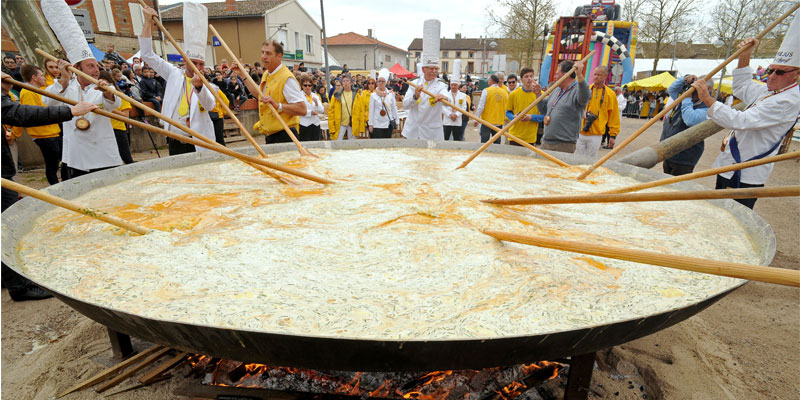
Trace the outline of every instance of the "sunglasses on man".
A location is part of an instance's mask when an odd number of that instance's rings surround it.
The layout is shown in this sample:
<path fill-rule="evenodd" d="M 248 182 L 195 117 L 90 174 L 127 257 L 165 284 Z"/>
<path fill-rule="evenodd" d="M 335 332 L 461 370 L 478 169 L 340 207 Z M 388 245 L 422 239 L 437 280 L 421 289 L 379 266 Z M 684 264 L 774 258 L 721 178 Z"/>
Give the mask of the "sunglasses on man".
<path fill-rule="evenodd" d="M 770 75 L 774 72 L 777 76 L 781 76 L 787 73 L 790 73 L 795 71 L 798 69 L 788 70 L 790 71 L 783 70 L 779 70 L 770 68 L 765 71 L 765 75 Z"/>

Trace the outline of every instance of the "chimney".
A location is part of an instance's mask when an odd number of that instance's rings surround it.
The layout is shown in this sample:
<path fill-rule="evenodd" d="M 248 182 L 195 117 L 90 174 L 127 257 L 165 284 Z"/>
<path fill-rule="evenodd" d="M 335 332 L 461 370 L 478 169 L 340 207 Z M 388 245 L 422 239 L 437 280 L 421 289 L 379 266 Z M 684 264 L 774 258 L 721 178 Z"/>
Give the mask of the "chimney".
<path fill-rule="evenodd" d="M 235 0 L 225 0 L 226 6 L 226 12 L 229 12 L 236 11 L 237 7 L 235 3 Z"/>
<path fill-rule="evenodd" d="M 367 37 L 369 38 L 373 38 L 372 29 L 368 29 L 368 33 Z"/>
<path fill-rule="evenodd" d="M 455 35 L 455 39 L 461 39 L 462 37 L 461 33 L 456 33 Z"/>

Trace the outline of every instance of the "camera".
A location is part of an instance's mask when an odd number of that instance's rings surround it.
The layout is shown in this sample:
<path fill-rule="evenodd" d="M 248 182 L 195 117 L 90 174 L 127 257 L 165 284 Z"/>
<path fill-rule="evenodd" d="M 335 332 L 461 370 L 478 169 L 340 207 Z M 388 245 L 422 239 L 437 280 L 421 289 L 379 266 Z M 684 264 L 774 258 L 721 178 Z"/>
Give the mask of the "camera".
<path fill-rule="evenodd" d="M 598 117 L 599 116 L 595 114 L 588 111 L 587 111 L 585 117 L 586 121 L 582 129 L 583 132 L 588 132 L 590 128 L 595 121 Z"/>

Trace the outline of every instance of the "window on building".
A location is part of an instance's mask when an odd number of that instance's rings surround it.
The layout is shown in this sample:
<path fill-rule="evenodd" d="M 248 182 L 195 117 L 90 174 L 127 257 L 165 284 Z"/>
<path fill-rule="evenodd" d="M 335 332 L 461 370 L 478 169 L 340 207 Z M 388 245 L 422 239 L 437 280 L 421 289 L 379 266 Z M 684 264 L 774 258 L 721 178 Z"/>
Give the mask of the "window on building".
<path fill-rule="evenodd" d="M 474 52 L 470 51 L 468 54 L 468 58 L 474 58 L 475 54 Z"/>
<path fill-rule="evenodd" d="M 94 0 L 92 3 L 94 10 L 98 31 L 111 32 L 117 33 L 114 20 L 113 10 L 110 3 L 110 0 Z"/>
<path fill-rule="evenodd" d="M 467 73 L 472 74 L 474 73 L 474 62 L 471 61 L 467 63 Z"/>
<path fill-rule="evenodd" d="M 133 33 L 135 36 L 139 36 L 141 32 L 143 27 L 143 23 L 144 19 L 141 5 L 137 3 L 128 3 L 131 17 L 131 25 L 133 29 Z"/>
<path fill-rule="evenodd" d="M 449 58 L 449 52 L 447 51 L 443 51 L 442 53 L 442 57 L 445 58 Z"/>
<path fill-rule="evenodd" d="M 416 58 L 420 58 L 421 54 L 418 50 L 416 53 L 415 51 L 415 56 Z"/>
<path fill-rule="evenodd" d="M 442 68 L 443 72 L 447 72 L 449 69 L 449 62 L 447 61 L 443 61 L 442 64 Z"/>
<path fill-rule="evenodd" d="M 384 62 L 391 62 L 391 56 L 389 55 L 385 55 L 384 60 Z"/>
<path fill-rule="evenodd" d="M 284 47 L 284 51 L 288 51 L 288 31 L 287 31 L 283 29 L 279 29 L 276 34 L 276 40 Z"/>
<path fill-rule="evenodd" d="M 301 49 L 300 35 L 299 32 L 294 32 L 294 49 L 296 50 Z"/>
<path fill-rule="evenodd" d="M 460 58 L 462 55 L 461 51 L 456 51 L 456 58 Z"/>
<path fill-rule="evenodd" d="M 312 49 L 313 37 L 312 35 L 306 35 L 306 51 L 308 54 L 312 54 L 313 53 Z"/>

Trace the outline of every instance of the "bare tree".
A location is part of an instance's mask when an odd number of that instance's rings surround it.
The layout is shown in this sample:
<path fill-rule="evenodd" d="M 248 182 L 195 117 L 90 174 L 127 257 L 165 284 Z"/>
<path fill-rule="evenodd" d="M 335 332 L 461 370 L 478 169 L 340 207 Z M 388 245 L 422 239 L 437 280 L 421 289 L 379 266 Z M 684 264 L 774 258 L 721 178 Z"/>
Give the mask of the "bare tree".
<path fill-rule="evenodd" d="M 486 30 L 508 39 L 503 41 L 504 50 L 524 66 L 532 67 L 534 58 L 541 52 L 541 39 L 545 28 L 554 19 L 556 12 L 553 0 L 500 0 L 498 6 L 489 12 L 489 19 L 490 23 Z"/>
<path fill-rule="evenodd" d="M 644 8 L 646 4 L 646 0 L 622 0 L 622 20 L 629 21 L 638 21 L 638 18 L 643 14 Z"/>
<path fill-rule="evenodd" d="M 757 32 L 760 32 L 786 12 L 797 2 L 793 0 L 766 0 L 761 2 L 758 10 L 751 10 L 755 15 L 758 25 Z M 785 19 L 775 28 L 766 35 L 765 38 L 775 39 L 780 43 L 788 30 L 793 18 L 798 18 L 797 13 L 793 17 L 789 17 Z"/>
<path fill-rule="evenodd" d="M 718 39 L 724 43 L 724 47 L 734 48 L 733 45 L 746 37 L 751 37 L 757 35 L 760 30 L 760 12 L 755 12 L 762 7 L 759 6 L 764 0 L 719 0 L 713 8 L 711 15 L 711 21 L 705 24 L 705 30 L 707 38 L 712 42 Z"/>
<path fill-rule="evenodd" d="M 696 10 L 692 0 L 646 0 L 646 4 L 642 13 L 642 26 L 639 34 L 646 40 L 655 45 L 654 63 L 652 73 L 656 73 L 661 50 L 667 42 L 684 40 L 694 30 L 694 25 L 691 14 Z"/>

